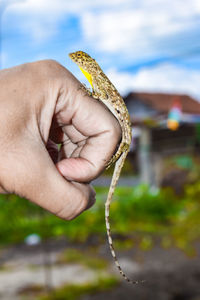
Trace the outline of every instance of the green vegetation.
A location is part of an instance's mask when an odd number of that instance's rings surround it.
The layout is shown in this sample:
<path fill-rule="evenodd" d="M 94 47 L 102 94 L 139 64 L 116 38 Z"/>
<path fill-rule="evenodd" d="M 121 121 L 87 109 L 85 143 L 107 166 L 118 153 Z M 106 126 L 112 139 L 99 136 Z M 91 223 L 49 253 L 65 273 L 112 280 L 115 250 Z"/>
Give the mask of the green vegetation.
<path fill-rule="evenodd" d="M 144 250 L 150 249 L 154 243 L 154 236 L 160 236 L 161 245 L 166 249 L 173 245 L 182 249 L 192 256 L 194 253 L 193 242 L 199 238 L 200 234 L 200 183 L 196 183 L 185 187 L 185 193 L 180 197 L 175 195 L 171 189 L 164 189 L 160 190 L 149 188 L 143 185 L 136 187 L 121 187 L 117 188 L 111 207 L 110 215 L 111 227 L 116 242 L 118 237 L 123 236 L 125 249 L 132 246 L 137 246 Z M 70 222 L 62 220 L 54 216 L 26 200 L 13 195 L 0 195 L 0 235 L 1 245 L 21 242 L 30 234 L 35 233 L 39 235 L 44 239 L 54 237 L 64 236 L 69 240 L 75 242 L 86 242 L 89 237 L 93 236 L 98 237 L 99 242 L 105 241 L 104 205 L 108 189 L 97 187 L 97 202 L 93 208 L 85 212 L 76 219 Z M 119 243 L 116 245 L 120 247 L 124 244 L 122 238 L 118 238 Z"/>
<path fill-rule="evenodd" d="M 119 282 L 116 278 L 112 277 L 109 277 L 105 278 L 100 278 L 95 282 L 84 284 L 79 285 L 75 285 L 69 284 L 71 285 L 66 285 L 53 291 L 50 295 L 40 297 L 40 300 L 63 300 L 65 299 L 76 300 L 80 299 L 81 296 L 88 295 L 92 295 L 101 292 L 109 290 L 116 286 Z"/>

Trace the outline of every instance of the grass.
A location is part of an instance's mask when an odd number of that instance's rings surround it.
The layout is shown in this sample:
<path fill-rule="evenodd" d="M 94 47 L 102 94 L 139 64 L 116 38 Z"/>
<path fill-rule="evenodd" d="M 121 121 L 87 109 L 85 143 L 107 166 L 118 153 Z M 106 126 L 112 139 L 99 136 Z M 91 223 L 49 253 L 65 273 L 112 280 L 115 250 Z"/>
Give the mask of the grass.
<path fill-rule="evenodd" d="M 112 289 L 117 286 L 119 282 L 116 278 L 112 277 L 108 277 L 104 278 L 100 278 L 96 281 L 95 282 L 78 285 L 77 284 L 75 285 L 69 284 L 62 287 L 54 290 L 50 295 L 41 296 L 38 300 L 69 300 L 67 299 L 73 300 L 77 300 L 81 298 L 83 296 L 89 295 L 93 295 L 97 293 L 107 291 Z"/>
<path fill-rule="evenodd" d="M 97 196 L 97 201 L 93 208 L 85 212 L 73 221 L 66 221 L 62 220 L 57 217 L 52 215 L 26 200 L 13 195 L 0 195 L 0 236 L 1 244 L 6 245 L 10 243 L 16 243 L 21 242 L 29 235 L 35 233 L 44 239 L 53 237 L 66 236 L 70 241 L 77 242 L 85 242 L 91 236 L 99 236 L 99 238 L 105 240 L 105 232 L 104 205 L 108 189 L 106 188 L 96 188 Z M 179 203 L 171 192 L 166 192 L 156 195 L 149 191 L 147 187 L 143 186 L 134 189 L 130 187 L 120 187 L 117 189 L 111 207 L 110 216 L 113 232 L 125 234 L 126 233 L 130 234 L 134 231 L 145 231 L 160 230 L 179 209 Z"/>
<path fill-rule="evenodd" d="M 137 235 L 139 242 L 135 244 L 141 249 L 149 249 L 153 246 L 153 242 L 149 236 L 156 234 L 161 237 L 161 244 L 166 249 L 169 245 L 177 247 L 191 253 L 191 248 L 193 244 L 200 236 L 200 185 L 198 182 L 194 184 L 186 186 L 184 194 L 181 198 L 175 195 L 172 190 L 168 189 L 156 190 L 143 185 L 136 187 L 117 187 L 110 210 L 111 231 L 114 237 L 120 235 L 125 236 L 129 239 Z M 69 241 L 85 243 L 93 236 L 100 242 L 106 240 L 106 235 L 104 215 L 104 204 L 107 196 L 108 188 L 100 187 L 96 187 L 97 197 L 96 204 L 89 210 L 85 212 L 73 221 L 64 221 L 52 215 L 26 200 L 13 195 L 0 195 L 0 235 L 1 245 L 5 245 L 22 242 L 29 234 L 37 233 L 43 239 L 62 237 L 65 236 Z M 125 248 L 131 245 L 125 238 L 124 243 Z M 123 241 L 120 241 L 120 247 L 123 247 Z M 114 238 L 114 243 L 117 239 L 118 238 Z"/>
<path fill-rule="evenodd" d="M 29 295 L 30 297 L 34 297 L 34 300 L 36 296 L 37 298 L 37 295 L 43 293 L 44 291 L 44 287 L 41 285 L 28 285 L 22 288 L 18 291 L 18 294 L 23 298 L 23 296 L 27 297 L 25 296 Z M 28 299 L 26 298 L 24 298 L 24 299 Z"/>

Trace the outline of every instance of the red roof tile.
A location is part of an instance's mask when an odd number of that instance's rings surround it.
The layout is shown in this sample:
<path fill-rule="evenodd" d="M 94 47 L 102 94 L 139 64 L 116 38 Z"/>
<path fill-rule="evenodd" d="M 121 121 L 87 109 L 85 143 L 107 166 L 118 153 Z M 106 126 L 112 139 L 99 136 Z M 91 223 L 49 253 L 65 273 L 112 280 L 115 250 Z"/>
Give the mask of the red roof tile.
<path fill-rule="evenodd" d="M 130 100 L 133 101 L 137 99 L 138 100 L 148 105 L 157 110 L 161 113 L 168 113 L 174 101 L 177 100 L 179 101 L 182 107 L 182 112 L 185 113 L 196 114 L 200 114 L 200 103 L 196 100 L 186 95 L 171 94 L 153 93 L 130 93 L 123 99 L 126 101 Z"/>

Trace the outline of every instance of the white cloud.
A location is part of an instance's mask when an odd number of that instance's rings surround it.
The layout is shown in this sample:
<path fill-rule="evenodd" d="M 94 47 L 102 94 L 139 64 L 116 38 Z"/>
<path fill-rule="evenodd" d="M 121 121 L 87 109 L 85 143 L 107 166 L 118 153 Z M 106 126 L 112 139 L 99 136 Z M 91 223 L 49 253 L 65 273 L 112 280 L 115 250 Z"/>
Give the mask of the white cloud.
<path fill-rule="evenodd" d="M 134 4 L 128 6 L 118 7 L 116 6 L 111 9 L 101 10 L 98 12 L 89 10 L 85 13 L 81 14 L 81 21 L 86 40 L 89 42 L 94 42 L 97 49 L 109 52 L 117 52 L 121 51 L 125 53 L 131 52 L 138 56 L 145 55 L 145 52 L 155 51 L 155 41 L 161 39 L 182 33 L 197 25 L 194 24 L 194 18 L 200 15 L 200 8 L 199 1 L 195 0 L 177 0 L 173 1 L 165 0 L 150 1 L 146 0 L 142 0 L 138 4 L 131 2 Z"/>
<path fill-rule="evenodd" d="M 178 67 L 174 65 L 170 64 L 164 64 L 157 67 L 146 69 L 142 69 L 135 74 L 117 72 L 116 70 L 108 70 L 107 74 L 113 83 L 119 90 L 123 95 L 131 91 L 139 91 L 156 92 L 179 93 L 187 94 L 197 98 L 200 100 L 200 72 Z"/>
<path fill-rule="evenodd" d="M 67 0 L 25 0 L 24 2 L 10 6 L 9 11 L 15 14 L 22 16 L 21 29 L 29 33 L 35 41 L 44 41 L 55 34 L 59 29 L 59 23 L 63 18 L 67 18 L 70 14 L 74 14 L 80 18 L 84 35 L 87 43 L 91 43 L 98 49 L 105 51 L 122 51 L 125 53 L 132 50 L 137 55 L 151 46 L 153 38 L 157 38 L 176 33 L 184 30 L 187 22 L 187 30 L 191 25 L 192 18 L 200 15 L 200 4 L 199 0 L 176 0 L 172 1 L 168 0 L 143 0 L 139 1 L 135 0 L 95 0 L 75 0 L 71 1 Z"/>
<path fill-rule="evenodd" d="M 59 29 L 59 25 L 63 18 L 67 19 L 70 14 L 80 17 L 87 11 L 97 11 L 101 8 L 103 11 L 121 3 L 129 3 L 131 0 L 110 0 L 109 2 L 106 0 L 98 0 L 94 1 L 90 0 L 76 0 L 72 1 L 64 0 L 20 0 L 15 3 L 11 5 L 7 5 L 6 14 L 10 15 L 11 20 L 14 15 L 21 16 L 21 22 L 15 25 L 19 27 L 22 32 L 28 33 L 32 37 L 34 42 L 44 42 L 57 33 Z"/>
<path fill-rule="evenodd" d="M 57 33 L 59 29 L 59 23 L 63 16 L 66 12 L 62 11 L 62 0 L 55 1 L 49 0 L 50 1 L 44 0 L 26 0 L 24 2 L 10 6 L 8 12 L 8 17 L 11 13 L 10 18 L 14 16 L 20 16 L 20 20 L 15 24 L 16 28 L 18 27 L 20 31 L 26 33 L 32 38 L 33 42 L 39 42 L 37 43 L 45 42 L 51 37 Z"/>
<path fill-rule="evenodd" d="M 83 45 L 95 51 L 103 51 L 105 56 L 101 58 L 104 63 L 109 61 L 113 65 L 132 64 L 143 61 L 151 56 L 155 58 L 164 55 L 169 55 L 172 48 L 177 46 L 182 51 L 198 42 L 197 38 L 192 36 L 194 29 L 199 30 L 199 25 L 196 21 L 200 15 L 200 0 L 139 0 L 75 0 L 71 1 L 67 0 L 27 0 L 23 2 L 9 7 L 6 12 L 7 16 L 11 21 L 13 16 L 18 16 L 19 24 L 12 25 L 18 27 L 32 38 L 33 43 L 46 43 L 48 39 L 56 35 L 63 28 L 60 28 L 61 21 L 65 20 L 71 15 L 76 16 L 80 21 L 83 38 Z M 171 64 L 164 64 L 153 68 L 141 69 L 136 74 L 124 73 L 119 73 L 115 70 L 110 70 L 108 73 L 115 84 L 122 93 L 132 90 L 141 90 L 175 92 L 179 92 L 186 93 L 200 97 L 200 76 L 199 72 L 178 67 Z M 48 52 L 48 43 L 47 48 L 43 51 Z M 187 35 L 191 38 L 188 42 Z M 67 32 L 62 31 L 64 35 Z M 9 60 L 5 56 L 5 60 Z M 78 35 L 80 38 L 80 31 Z"/>

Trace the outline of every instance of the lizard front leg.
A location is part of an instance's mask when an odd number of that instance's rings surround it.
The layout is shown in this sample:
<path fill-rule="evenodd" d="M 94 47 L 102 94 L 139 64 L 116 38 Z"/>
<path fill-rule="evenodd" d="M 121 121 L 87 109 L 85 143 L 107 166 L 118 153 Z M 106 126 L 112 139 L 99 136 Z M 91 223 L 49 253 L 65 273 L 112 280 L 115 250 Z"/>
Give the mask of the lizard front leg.
<path fill-rule="evenodd" d="M 92 96 L 92 92 L 91 91 L 85 84 L 81 84 L 80 89 L 83 90 L 86 94 L 87 95 Z"/>

